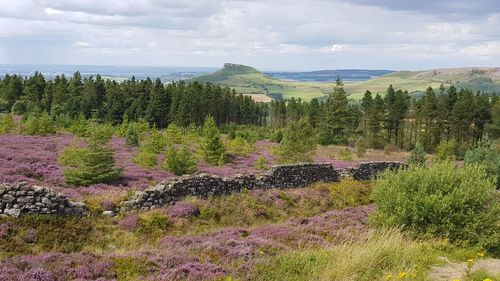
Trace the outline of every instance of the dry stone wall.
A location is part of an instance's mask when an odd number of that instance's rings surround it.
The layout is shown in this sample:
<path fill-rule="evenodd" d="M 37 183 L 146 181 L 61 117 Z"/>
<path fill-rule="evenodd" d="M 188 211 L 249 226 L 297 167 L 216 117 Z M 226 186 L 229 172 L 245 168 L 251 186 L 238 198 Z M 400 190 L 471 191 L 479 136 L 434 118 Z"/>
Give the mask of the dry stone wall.
<path fill-rule="evenodd" d="M 345 170 L 337 170 L 330 164 L 298 164 L 274 166 L 269 172 L 261 176 L 247 175 L 242 175 L 231 178 L 227 178 L 204 174 L 200 174 L 180 177 L 147 190 L 138 193 L 128 200 L 122 202 L 122 209 L 126 211 L 131 210 L 147 210 L 170 204 L 174 202 L 178 201 L 187 196 L 193 196 L 202 198 L 219 195 L 228 194 L 246 189 L 293 188 L 302 187 L 315 182 L 333 182 L 340 181 L 341 175 L 346 173 L 351 176 L 356 180 L 367 180 L 376 177 L 379 173 L 388 169 L 396 169 L 405 166 L 400 162 L 368 162 L 364 163 L 360 163 L 359 167 Z"/>
<path fill-rule="evenodd" d="M 88 214 L 88 211 L 84 203 L 69 201 L 65 196 L 55 193 L 46 187 L 30 186 L 26 183 L 19 183 L 15 184 L 10 184 L 0 185 L 0 215 L 7 216 L 18 216 L 26 214 L 50 214 L 79 216 Z"/>
<path fill-rule="evenodd" d="M 400 162 L 363 162 L 358 164 L 358 168 L 351 169 L 348 171 L 354 180 L 362 181 L 363 180 L 369 180 L 375 178 L 379 174 L 387 170 L 396 170 L 402 168 L 406 168 L 407 164 Z"/>
<path fill-rule="evenodd" d="M 358 167 L 342 170 L 335 169 L 331 164 L 311 163 L 274 166 L 270 171 L 262 175 L 238 175 L 232 178 L 221 177 L 207 174 L 198 174 L 178 177 L 147 190 L 137 193 L 127 200 L 122 202 L 122 210 L 147 210 L 171 204 L 188 196 L 203 198 L 239 192 L 245 189 L 296 188 L 305 186 L 315 182 L 336 182 L 346 175 L 350 176 L 356 180 L 368 180 L 376 177 L 379 173 L 388 169 L 397 169 L 406 166 L 400 162 L 361 162 Z M 87 215 L 89 212 L 84 203 L 70 201 L 64 196 L 56 193 L 46 187 L 30 186 L 25 183 L 0 185 L 0 216 L 17 216 L 28 214 Z"/>

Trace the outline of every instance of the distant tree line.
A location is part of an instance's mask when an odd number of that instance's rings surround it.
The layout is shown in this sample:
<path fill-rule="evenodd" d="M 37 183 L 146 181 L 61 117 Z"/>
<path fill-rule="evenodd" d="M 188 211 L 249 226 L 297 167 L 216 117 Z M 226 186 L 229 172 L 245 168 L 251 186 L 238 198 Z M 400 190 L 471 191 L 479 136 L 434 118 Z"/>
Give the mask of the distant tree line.
<path fill-rule="evenodd" d="M 99 76 L 82 78 L 78 71 L 69 79 L 62 75 L 49 82 L 38 72 L 26 78 L 16 75 L 6 75 L 0 82 L 0 111 L 18 114 L 28 114 L 44 112 L 54 118 L 66 116 L 75 120 L 79 118 L 93 119 L 99 122 L 114 124 L 143 120 L 158 128 L 166 128 L 170 123 L 185 127 L 192 124 L 200 127 L 207 116 L 212 116 L 217 124 L 222 127 L 233 124 L 264 127 L 278 133 L 290 123 L 305 119 L 316 141 L 321 144 L 346 144 L 355 142 L 366 147 L 383 148 L 387 143 L 411 150 L 418 142 L 429 152 L 433 152 L 442 141 L 452 141 L 458 147 L 467 148 L 477 143 L 488 130 L 495 139 L 500 131 L 498 98 L 484 93 L 474 93 L 469 90 L 441 86 L 437 91 L 429 87 L 421 98 L 411 97 L 407 91 L 395 90 L 391 85 L 384 96 L 367 91 L 362 100 L 357 102 L 349 101 L 341 80 L 337 80 L 333 91 L 326 100 L 312 99 L 309 103 L 299 99 L 275 100 L 268 104 L 253 101 L 250 97 L 238 94 L 233 90 L 208 83 L 188 82 L 183 81 L 164 84 L 158 79 L 154 81 L 147 79 L 138 81 L 134 78 L 121 82 L 103 79 Z"/>
<path fill-rule="evenodd" d="M 346 144 L 352 141 L 363 142 L 366 147 L 382 148 L 389 143 L 402 148 L 411 149 L 418 143 L 422 144 L 427 152 L 433 152 L 442 141 L 454 141 L 456 146 L 466 148 L 477 143 L 487 131 L 495 138 L 500 137 L 499 110 L 499 101 L 498 97 L 479 92 L 475 93 L 467 89 L 458 89 L 453 86 L 446 88 L 442 85 L 437 91 L 429 87 L 421 98 L 412 98 L 407 91 L 395 90 L 391 84 L 384 96 L 367 91 L 361 101 L 357 103 L 350 102 L 341 81 L 337 80 L 334 90 L 324 103 L 314 99 L 307 103 L 300 100 L 292 99 L 285 101 L 273 101 L 270 105 L 269 113 L 270 125 L 276 128 L 284 127 L 289 121 L 297 121 L 302 118 L 306 117 L 312 127 L 316 130 L 319 143 L 324 144 Z"/>
<path fill-rule="evenodd" d="M 149 78 L 138 81 L 134 78 L 120 83 L 114 80 L 105 80 L 100 76 L 83 78 L 78 71 L 69 79 L 63 75 L 55 77 L 53 81 L 47 81 L 42 74 L 37 72 L 27 79 L 17 75 L 6 75 L 0 82 L 0 111 L 21 114 L 36 112 L 46 112 L 53 116 L 66 115 L 72 118 L 82 115 L 86 118 L 93 118 L 101 122 L 119 124 L 125 121 L 134 121 L 142 119 L 159 128 L 165 128 L 170 122 L 182 126 L 186 126 L 190 124 L 201 125 L 207 115 L 213 116 L 218 125 L 231 123 L 242 124 L 265 125 L 267 105 L 254 102 L 250 97 L 237 94 L 229 88 L 224 88 L 210 84 L 177 82 L 164 84 L 157 78 L 154 82 Z"/>

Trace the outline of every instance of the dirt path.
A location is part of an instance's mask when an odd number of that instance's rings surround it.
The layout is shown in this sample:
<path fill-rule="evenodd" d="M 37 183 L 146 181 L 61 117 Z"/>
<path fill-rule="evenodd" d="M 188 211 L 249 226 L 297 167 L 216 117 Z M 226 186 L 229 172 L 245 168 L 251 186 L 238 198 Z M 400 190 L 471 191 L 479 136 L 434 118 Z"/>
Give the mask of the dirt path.
<path fill-rule="evenodd" d="M 456 279 L 463 280 L 466 273 L 467 267 L 467 262 L 452 262 L 448 261 L 445 265 L 437 266 L 433 267 L 429 275 L 429 278 L 434 281 L 450 281 Z M 475 261 L 471 271 L 476 271 L 481 269 L 486 271 L 494 275 L 500 275 L 500 259 L 495 259 L 489 258 Z"/>

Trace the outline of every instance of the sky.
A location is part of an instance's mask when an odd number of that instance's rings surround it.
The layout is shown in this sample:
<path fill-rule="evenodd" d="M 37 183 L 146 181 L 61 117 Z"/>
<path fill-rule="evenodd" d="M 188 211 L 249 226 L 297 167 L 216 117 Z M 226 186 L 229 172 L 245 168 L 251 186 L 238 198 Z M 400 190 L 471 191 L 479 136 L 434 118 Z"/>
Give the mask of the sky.
<path fill-rule="evenodd" d="M 0 0 L 0 64 L 68 64 L 113 65 L 188 66 L 220 67 L 226 62 L 245 64 L 264 70 L 307 70 L 359 68 L 370 69 L 411 70 L 450 67 L 479 66 L 500 66 L 500 4 L 496 0 L 232 0 Z"/>

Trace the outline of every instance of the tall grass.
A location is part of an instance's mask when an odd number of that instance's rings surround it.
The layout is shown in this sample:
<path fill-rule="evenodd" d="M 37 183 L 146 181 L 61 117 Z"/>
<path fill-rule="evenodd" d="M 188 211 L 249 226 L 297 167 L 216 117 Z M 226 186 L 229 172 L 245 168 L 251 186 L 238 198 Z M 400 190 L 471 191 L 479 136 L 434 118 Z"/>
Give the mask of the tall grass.
<path fill-rule="evenodd" d="M 253 273 L 252 280 L 311 280 L 318 281 L 325 280 L 347 281 L 356 280 L 360 281 L 367 280 L 382 280 L 397 279 L 398 275 L 409 277 L 413 280 L 428 280 L 426 272 L 432 264 L 438 261 L 433 251 L 409 239 L 398 230 L 392 229 L 379 232 L 368 233 L 357 242 L 351 242 L 333 246 L 329 248 L 285 253 L 265 260 L 257 264 Z"/>

